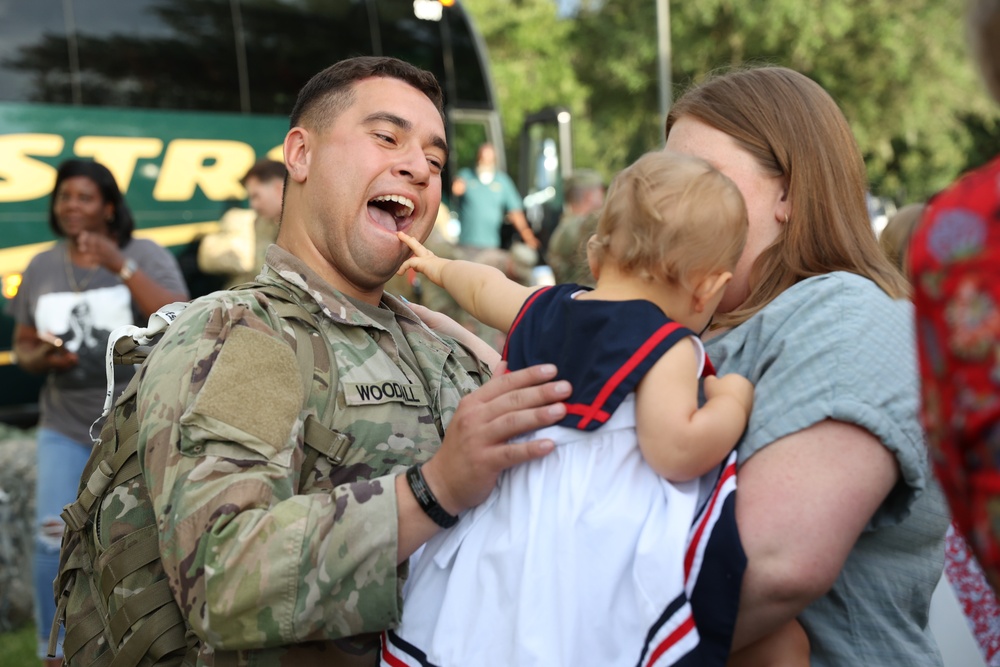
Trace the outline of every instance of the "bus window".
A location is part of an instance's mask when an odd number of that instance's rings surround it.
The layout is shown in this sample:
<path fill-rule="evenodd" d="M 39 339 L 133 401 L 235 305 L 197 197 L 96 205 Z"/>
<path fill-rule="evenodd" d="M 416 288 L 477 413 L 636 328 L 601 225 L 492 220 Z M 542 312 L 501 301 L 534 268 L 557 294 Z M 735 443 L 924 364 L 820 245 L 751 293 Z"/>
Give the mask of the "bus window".
<path fill-rule="evenodd" d="M 377 31 L 372 29 L 369 4 L 364 0 L 341 0 L 319 3 L 277 3 L 272 0 L 240 0 L 241 18 L 250 92 L 250 112 L 289 115 L 301 87 L 319 70 L 347 56 L 377 53 Z"/>
<path fill-rule="evenodd" d="M 49 81 L 43 84 L 30 68 L 17 67 L 17 63 L 27 56 L 27 50 L 40 48 L 41 39 L 53 39 L 42 35 L 65 35 L 65 24 L 61 10 L 53 10 L 52 3 L 18 3 L 13 0 L 5 0 L 0 3 L 0 98 L 0 102 L 19 101 L 39 98 L 39 89 L 45 87 L 57 88 L 68 86 L 68 66 L 65 41 L 62 42 L 63 54 Z M 70 99 L 67 92 L 64 99 Z"/>
<path fill-rule="evenodd" d="M 439 81 L 443 83 L 443 78 L 439 73 L 444 73 L 442 41 L 440 21 L 418 19 L 414 14 L 412 4 L 381 3 L 377 4 L 378 24 L 381 46 L 383 55 L 396 57 L 438 74 Z"/>
<path fill-rule="evenodd" d="M 471 108 L 492 109 L 494 104 L 492 83 L 484 78 L 490 76 L 485 62 L 480 61 L 487 52 L 479 34 L 469 29 L 465 18 L 457 12 L 448 12 L 445 17 L 446 25 L 450 39 L 453 76 L 450 80 L 454 88 L 451 92 L 458 106 Z"/>
<path fill-rule="evenodd" d="M 230 111 L 239 109 L 240 93 L 238 86 L 232 17 L 229 3 L 218 0 L 195 2 L 166 2 L 162 0 L 74 0 L 63 4 L 66 12 L 51 12 L 62 17 L 57 28 L 38 30 L 38 26 L 31 26 L 35 41 L 23 43 L 4 63 L 9 70 L 23 73 L 27 85 L 20 90 L 25 101 L 78 105 Z"/>
<path fill-rule="evenodd" d="M 565 108 L 557 107 L 542 110 L 526 118 L 522 128 L 519 169 L 519 184 L 524 195 L 526 215 L 532 224 L 539 232 L 544 244 L 562 215 L 564 192 L 564 182 L 572 169 L 571 114 Z"/>
<path fill-rule="evenodd" d="M 459 1 L 448 5 L 427 0 L 0 0 L 0 421 L 10 405 L 34 402 L 38 378 L 28 378 L 12 367 L 10 351 L 13 322 L 4 312 L 4 302 L 20 288 L 19 280 L 31 257 L 54 241 L 46 221 L 48 201 L 57 165 L 68 158 L 96 159 L 110 168 L 136 217 L 137 233 L 176 251 L 194 295 L 205 281 L 190 258 L 200 236 L 215 229 L 223 211 L 246 196 L 239 180 L 256 159 L 266 156 L 281 160 L 281 145 L 298 91 L 314 73 L 343 58 L 359 55 L 394 55 L 433 72 L 445 93 L 446 127 L 453 154 L 443 176 L 446 194 L 459 164 L 472 164 L 478 144 L 490 140 L 497 149 L 498 165 L 506 170 L 502 131 L 483 44 Z"/>

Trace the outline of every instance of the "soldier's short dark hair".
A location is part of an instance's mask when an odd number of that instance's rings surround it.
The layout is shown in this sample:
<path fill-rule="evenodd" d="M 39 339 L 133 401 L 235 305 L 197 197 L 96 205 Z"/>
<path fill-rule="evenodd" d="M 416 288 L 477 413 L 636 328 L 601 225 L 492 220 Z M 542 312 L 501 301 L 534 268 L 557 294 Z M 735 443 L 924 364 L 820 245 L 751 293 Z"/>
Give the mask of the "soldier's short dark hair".
<path fill-rule="evenodd" d="M 321 128 L 328 125 L 354 101 L 354 84 L 361 80 L 374 77 L 393 78 L 403 81 L 425 94 L 433 103 L 444 120 L 443 94 L 439 84 L 433 74 L 401 60 L 389 57 L 362 56 L 343 60 L 323 70 L 311 78 L 300 91 L 290 117 L 290 128 L 306 124 Z"/>
<path fill-rule="evenodd" d="M 246 186 L 247 181 L 252 177 L 263 183 L 279 179 L 284 181 L 287 173 L 287 169 L 284 163 L 278 161 L 265 158 L 257 161 L 240 180 L 241 185 Z"/>

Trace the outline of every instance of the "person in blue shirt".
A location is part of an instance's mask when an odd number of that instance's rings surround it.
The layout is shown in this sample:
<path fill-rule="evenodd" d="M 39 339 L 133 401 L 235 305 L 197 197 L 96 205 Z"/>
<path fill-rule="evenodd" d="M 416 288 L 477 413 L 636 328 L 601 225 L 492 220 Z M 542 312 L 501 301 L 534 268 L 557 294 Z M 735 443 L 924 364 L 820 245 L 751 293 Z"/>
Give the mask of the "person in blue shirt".
<path fill-rule="evenodd" d="M 452 193 L 457 199 L 457 210 L 461 228 L 459 238 L 459 245 L 475 248 L 500 248 L 500 231 L 505 219 L 509 218 L 524 243 L 532 249 L 538 249 L 539 243 L 524 214 L 521 196 L 511 178 L 497 167 L 495 150 L 492 144 L 484 143 L 478 148 L 476 169 L 462 168 L 453 184 Z"/>

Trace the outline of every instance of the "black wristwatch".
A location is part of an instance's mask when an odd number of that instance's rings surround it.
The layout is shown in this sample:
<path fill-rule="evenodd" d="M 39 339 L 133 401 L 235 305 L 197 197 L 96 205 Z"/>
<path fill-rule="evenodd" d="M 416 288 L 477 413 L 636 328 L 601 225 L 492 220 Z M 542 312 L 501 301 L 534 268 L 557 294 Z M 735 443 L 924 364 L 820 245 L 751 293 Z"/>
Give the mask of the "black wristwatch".
<path fill-rule="evenodd" d="M 420 464 L 410 467 L 406 472 L 406 480 L 420 507 L 437 525 L 443 528 L 450 528 L 456 524 L 459 517 L 449 513 L 441 507 L 427 484 L 422 472 Z"/>

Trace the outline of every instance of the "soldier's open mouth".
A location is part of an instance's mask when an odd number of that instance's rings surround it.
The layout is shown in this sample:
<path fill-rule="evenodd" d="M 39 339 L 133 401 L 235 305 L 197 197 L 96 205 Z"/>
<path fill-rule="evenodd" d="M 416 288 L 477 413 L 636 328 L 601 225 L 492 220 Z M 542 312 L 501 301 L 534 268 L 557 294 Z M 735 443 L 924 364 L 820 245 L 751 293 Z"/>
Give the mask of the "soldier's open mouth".
<path fill-rule="evenodd" d="M 369 214 L 375 222 L 389 231 L 394 232 L 407 229 L 412 221 L 412 216 L 415 209 L 414 203 L 408 197 L 392 194 L 394 195 L 382 195 L 371 199 L 368 203 Z"/>

